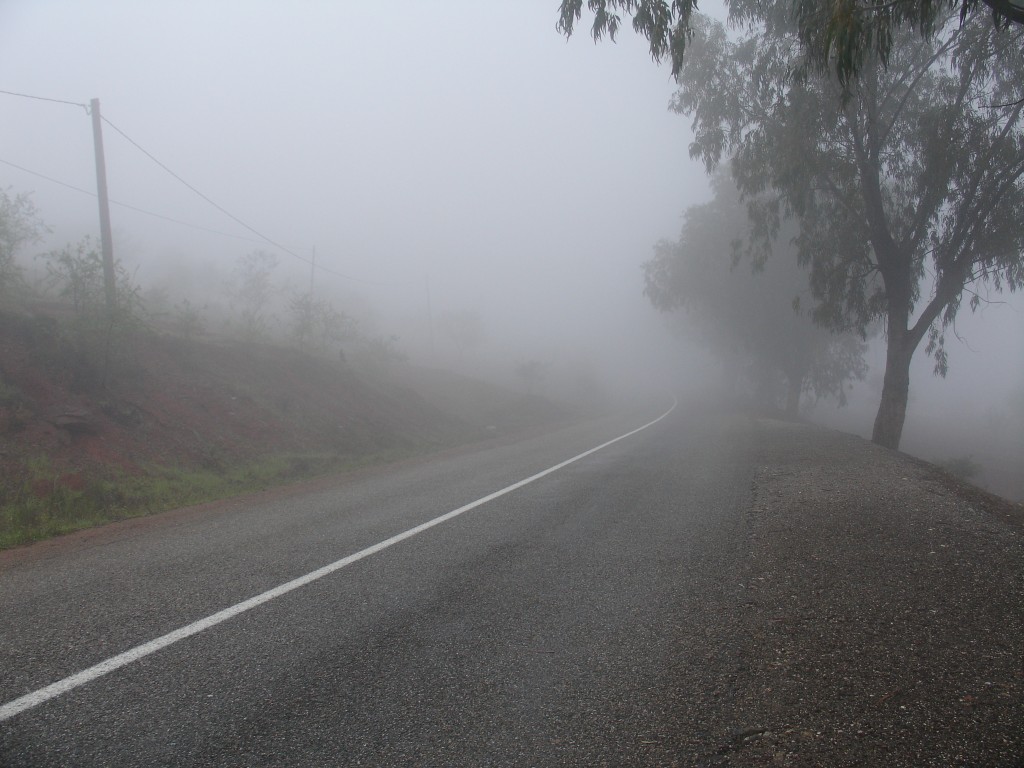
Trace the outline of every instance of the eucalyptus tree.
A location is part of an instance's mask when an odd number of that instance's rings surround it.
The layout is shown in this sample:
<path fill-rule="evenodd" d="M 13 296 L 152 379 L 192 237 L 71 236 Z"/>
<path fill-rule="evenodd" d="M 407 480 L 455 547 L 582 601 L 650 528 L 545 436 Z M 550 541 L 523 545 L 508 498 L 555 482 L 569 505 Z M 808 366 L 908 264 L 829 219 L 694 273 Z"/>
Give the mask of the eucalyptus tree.
<path fill-rule="evenodd" d="M 953 323 L 965 297 L 975 309 L 988 289 L 1018 290 L 1024 283 L 1024 68 L 1024 29 L 1002 33 L 977 16 L 961 25 L 951 18 L 933 43 L 907 32 L 894 42 L 886 67 L 878 55 L 867 58 L 858 80 L 846 91 L 834 75 L 795 74 L 802 56 L 794 28 L 766 22 L 735 40 L 720 23 L 698 18 L 672 108 L 693 118 L 695 138 L 690 151 L 711 169 L 728 156 L 736 183 L 748 199 L 754 230 L 750 251 L 756 260 L 766 258 L 782 218 L 789 214 L 800 223 L 795 243 L 801 262 L 809 267 L 815 320 L 838 330 L 862 330 L 878 318 L 884 321 L 887 340 L 886 371 L 872 438 L 883 446 L 898 447 L 906 414 L 911 358 L 924 340 L 939 375 L 946 373 L 945 330 Z"/>
<path fill-rule="evenodd" d="M 789 2 L 767 2 L 763 0 L 727 0 L 730 21 L 743 24 L 772 15 L 780 16 L 794 25 L 808 62 L 820 69 L 831 68 L 842 83 L 846 84 L 858 74 L 867 57 L 878 56 L 884 64 L 900 31 L 910 30 L 929 40 L 943 27 L 950 12 L 958 12 L 961 22 L 980 13 L 982 3 L 990 13 L 993 27 L 1004 30 L 1024 23 L 1024 0 L 857 0 L 793 0 Z M 657 61 L 669 57 L 674 76 L 681 71 L 697 8 L 697 0 L 586 0 L 585 5 L 592 14 L 591 35 L 597 41 L 606 35 L 614 40 L 623 23 L 623 15 L 631 17 L 634 30 L 648 39 L 652 57 Z M 582 16 L 585 0 L 561 0 L 557 29 L 570 37 Z"/>
<path fill-rule="evenodd" d="M 714 199 L 686 210 L 681 236 L 675 241 L 661 241 L 655 246 L 653 258 L 644 264 L 645 292 L 655 307 L 666 312 L 683 311 L 688 325 L 704 345 L 730 365 L 729 370 L 745 372 L 761 396 L 777 397 L 771 386 L 780 376 L 785 379 L 785 410 L 791 416 L 797 415 L 802 394 L 834 398 L 844 405 L 846 385 L 865 375 L 864 351 L 867 345 L 854 333 L 835 333 L 815 325 L 801 308 L 801 297 L 808 292 L 807 272 L 798 265 L 795 249 L 784 235 L 776 258 L 755 268 L 737 258 L 750 231 L 746 209 L 729 175 L 721 168 L 713 179 Z"/>
<path fill-rule="evenodd" d="M 976 11 L 974 3 L 930 3 L 927 13 L 908 27 L 895 16 L 870 46 L 851 31 L 848 55 L 808 39 L 805 19 L 785 4 L 731 0 L 729 17 L 747 32 L 734 40 L 721 25 L 695 14 L 692 0 L 587 0 L 594 15 L 593 36 L 614 35 L 621 24 L 620 12 L 632 15 L 634 28 L 650 40 L 653 57 L 670 56 L 681 88 L 674 101 L 675 110 L 693 116 L 696 140 L 690 150 L 712 169 L 724 156 L 732 156 L 734 176 L 743 194 L 771 193 L 751 199 L 750 214 L 761 236 L 760 258 L 764 259 L 783 213 L 797 217 L 801 229 L 796 243 L 801 260 L 810 266 L 815 319 L 838 329 L 861 329 L 883 318 L 887 336 L 886 372 L 872 439 L 885 446 L 898 447 L 906 414 L 910 360 L 925 338 L 939 375 L 946 371 L 945 334 L 967 294 L 974 309 L 987 288 L 1017 290 L 1024 282 L 1024 229 L 1018 225 L 1024 212 L 1024 134 L 1024 28 L 1008 7 L 993 22 Z M 583 8 L 582 0 L 563 0 L 559 28 L 569 35 Z"/>

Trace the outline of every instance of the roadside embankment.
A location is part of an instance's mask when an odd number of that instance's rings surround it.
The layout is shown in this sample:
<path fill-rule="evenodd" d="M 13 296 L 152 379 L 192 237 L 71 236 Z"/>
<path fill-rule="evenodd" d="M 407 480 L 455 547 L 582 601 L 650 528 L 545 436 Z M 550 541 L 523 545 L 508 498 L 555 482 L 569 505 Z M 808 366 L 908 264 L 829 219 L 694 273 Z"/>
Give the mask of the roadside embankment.
<path fill-rule="evenodd" d="M 148 328 L 137 328 L 108 362 L 80 339 L 74 324 L 53 315 L 0 312 L 0 549 L 140 515 L 254 491 L 316 476 L 429 452 L 573 417 L 566 407 L 447 372 L 425 370 L 394 362 L 357 360 L 352 363 L 281 344 L 209 338 L 186 338 Z"/>

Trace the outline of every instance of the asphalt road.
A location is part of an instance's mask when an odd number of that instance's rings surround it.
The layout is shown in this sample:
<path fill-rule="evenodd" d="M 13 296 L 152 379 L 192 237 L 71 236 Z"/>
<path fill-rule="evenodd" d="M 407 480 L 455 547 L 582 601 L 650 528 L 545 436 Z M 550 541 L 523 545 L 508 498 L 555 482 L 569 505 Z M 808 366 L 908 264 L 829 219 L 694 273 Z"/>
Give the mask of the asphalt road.
<path fill-rule="evenodd" d="M 730 588 L 741 559 L 739 530 L 750 499 L 754 462 L 751 427 L 740 417 L 682 406 L 664 420 L 585 458 L 404 541 L 0 722 L 0 766 L 300 766 L 670 765 L 701 725 L 693 720 L 695 698 L 729 706 L 728 679 L 716 676 L 721 689 L 694 691 L 690 681 L 728 655 L 715 597 Z M 582 424 L 517 441 L 497 440 L 467 450 L 289 490 L 124 524 L 0 555 L 0 706 L 496 491 L 646 423 L 661 411 L 654 410 Z"/>

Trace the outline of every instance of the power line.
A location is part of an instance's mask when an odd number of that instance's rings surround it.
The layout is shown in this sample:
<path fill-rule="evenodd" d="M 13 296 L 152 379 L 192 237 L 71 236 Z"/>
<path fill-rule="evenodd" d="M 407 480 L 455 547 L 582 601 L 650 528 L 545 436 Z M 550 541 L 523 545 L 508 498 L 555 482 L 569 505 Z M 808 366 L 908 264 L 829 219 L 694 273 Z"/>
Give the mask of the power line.
<path fill-rule="evenodd" d="M 262 243 L 266 241 L 222 231 L 178 219 L 123 202 L 111 199 L 110 203 L 124 209 L 130 210 L 185 227 L 250 243 Z M 0 163 L 65 188 L 96 198 L 98 193 L 60 180 L 10 161 L 0 158 Z M 352 281 L 380 285 L 392 285 L 405 284 L 397 281 L 388 282 L 368 280 L 349 276 L 320 265 L 315 268 L 330 274 L 338 276 Z"/>
<path fill-rule="evenodd" d="M 111 204 L 153 217 L 183 226 L 206 232 L 253 243 L 259 243 L 263 241 L 194 224 L 115 200 L 110 200 Z M 84 189 L 32 170 L 12 162 L 0 158 L 0 163 L 66 188 L 96 198 L 98 193 Z"/>
<path fill-rule="evenodd" d="M 4 90 L 0 90 L 0 94 L 8 95 L 47 102 L 57 103 L 81 107 L 88 110 L 88 105 L 84 103 L 75 102 L 67 100 L 50 98 Z"/>
<path fill-rule="evenodd" d="M 215 202 L 164 164 L 105 116 L 101 116 L 102 120 L 148 158 L 166 172 L 195 194 L 222 213 L 261 239 L 255 240 L 192 224 L 127 204 L 111 200 L 110 202 L 118 206 L 188 227 L 250 242 L 264 242 L 322 272 L 354 282 L 379 285 L 397 285 L 411 283 L 411 281 L 382 281 L 359 278 L 316 264 L 265 235 Z M 76 106 L 89 111 L 89 104 L 67 100 L 45 97 L 0 89 L 1 94 L 41 101 Z M 0 162 L 67 188 L 96 197 L 96 193 L 85 190 L 1 159 Z"/>
<path fill-rule="evenodd" d="M 96 197 L 96 193 L 53 178 L 6 160 L 0 159 L 0 163 L 4 164 L 29 174 L 81 193 Z"/>
<path fill-rule="evenodd" d="M 273 240 L 254 228 L 244 221 L 221 206 L 188 182 L 162 162 L 103 115 L 102 120 L 106 123 L 137 149 L 158 166 L 203 200 L 231 219 L 259 237 L 265 242 L 301 261 L 323 272 L 351 281 L 369 284 L 384 285 L 393 285 L 398 283 L 382 281 L 368 280 L 351 276 L 323 266 L 317 266 L 309 259 L 298 254 Z"/>
<path fill-rule="evenodd" d="M 158 166 L 190 190 L 222 213 L 261 238 L 265 242 L 307 263 L 309 260 L 296 254 L 263 234 L 215 202 L 172 170 L 114 124 L 108 118 L 102 117 L 103 121 L 107 124 Z"/>

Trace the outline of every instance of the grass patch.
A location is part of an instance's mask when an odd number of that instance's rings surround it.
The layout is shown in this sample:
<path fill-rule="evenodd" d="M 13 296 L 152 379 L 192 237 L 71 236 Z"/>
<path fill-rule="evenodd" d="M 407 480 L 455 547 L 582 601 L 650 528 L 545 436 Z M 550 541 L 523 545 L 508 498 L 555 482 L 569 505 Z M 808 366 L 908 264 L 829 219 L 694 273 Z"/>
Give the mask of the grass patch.
<path fill-rule="evenodd" d="M 329 454 L 304 454 L 271 456 L 250 464 L 218 470 L 151 467 L 142 475 L 85 476 L 80 473 L 60 473 L 44 457 L 27 462 L 21 479 L 0 490 L 0 549 L 6 548 L 116 521 L 256 491 L 316 476 L 399 459 L 411 454 L 410 450 L 396 450 L 360 456 Z"/>

